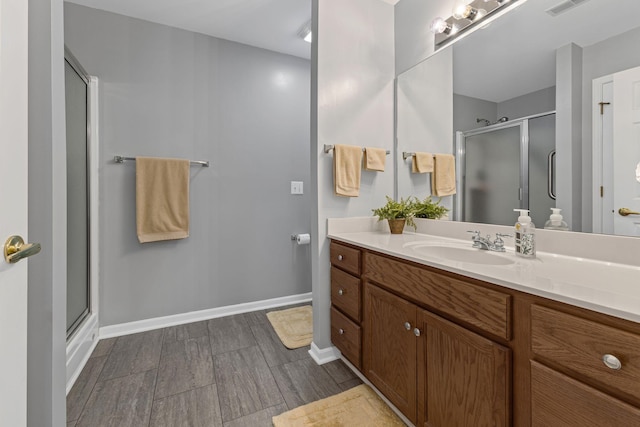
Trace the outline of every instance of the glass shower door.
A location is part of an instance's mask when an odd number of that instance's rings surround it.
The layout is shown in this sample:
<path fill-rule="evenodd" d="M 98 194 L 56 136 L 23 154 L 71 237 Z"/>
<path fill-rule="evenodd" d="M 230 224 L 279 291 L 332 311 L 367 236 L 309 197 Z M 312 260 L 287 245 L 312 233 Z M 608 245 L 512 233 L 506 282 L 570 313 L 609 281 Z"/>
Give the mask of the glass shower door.
<path fill-rule="evenodd" d="M 88 81 L 71 58 L 65 58 L 66 125 L 67 179 L 67 331 L 67 337 L 71 336 L 89 313 L 89 245 L 88 162 L 87 158 L 88 126 L 87 106 L 88 96 Z"/>
<path fill-rule="evenodd" d="M 521 168 L 522 158 L 521 129 L 522 125 L 517 123 L 512 126 L 495 129 L 480 130 L 457 135 L 463 139 L 464 160 L 462 167 L 462 194 L 463 202 L 460 211 L 462 221 L 504 225 L 511 225 L 515 222 L 516 216 L 512 209 L 521 207 L 521 200 L 526 200 L 523 193 Z"/>

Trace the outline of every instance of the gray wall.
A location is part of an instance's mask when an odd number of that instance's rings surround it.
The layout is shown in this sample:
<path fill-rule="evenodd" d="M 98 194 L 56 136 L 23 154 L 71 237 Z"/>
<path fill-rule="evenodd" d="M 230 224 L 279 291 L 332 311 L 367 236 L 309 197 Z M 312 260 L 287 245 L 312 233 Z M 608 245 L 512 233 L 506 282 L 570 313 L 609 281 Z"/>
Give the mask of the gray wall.
<path fill-rule="evenodd" d="M 497 110 L 498 106 L 495 102 L 493 102 L 453 93 L 453 129 L 452 144 L 455 144 L 455 132 L 473 130 L 485 125 L 477 122 L 477 118 L 481 118 L 486 119 L 492 122 L 496 120 L 498 116 Z"/>
<path fill-rule="evenodd" d="M 501 102 L 497 104 L 497 118 L 506 116 L 510 119 L 515 119 L 555 110 L 556 97 L 555 86 L 543 89 Z"/>
<path fill-rule="evenodd" d="M 68 3 L 65 7 L 65 42 L 86 70 L 100 79 L 100 322 L 102 326 L 310 292 L 310 246 L 298 247 L 290 240 L 290 234 L 310 231 L 310 195 L 290 196 L 290 180 L 309 182 L 309 149 L 310 61 Z M 143 244 L 137 242 L 135 222 L 135 164 L 113 164 L 113 155 L 175 157 L 210 160 L 211 168 L 191 168 L 191 234 L 189 239 Z"/>
<path fill-rule="evenodd" d="M 29 240 L 42 243 L 42 252 L 28 261 L 28 334 L 27 423 L 29 427 L 66 426 L 66 409 L 66 259 L 66 179 L 64 83 L 63 0 L 29 0 L 29 100 L 29 136 L 28 140 L 29 160 L 29 219 Z"/>

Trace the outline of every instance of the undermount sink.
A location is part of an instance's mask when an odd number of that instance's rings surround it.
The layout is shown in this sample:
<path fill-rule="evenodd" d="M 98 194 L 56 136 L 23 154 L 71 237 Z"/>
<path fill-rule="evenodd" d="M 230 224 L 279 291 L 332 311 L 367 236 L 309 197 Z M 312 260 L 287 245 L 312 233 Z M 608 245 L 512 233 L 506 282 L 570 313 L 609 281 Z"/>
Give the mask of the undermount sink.
<path fill-rule="evenodd" d="M 421 242 L 413 242 L 404 245 L 418 254 L 428 257 L 445 260 L 484 265 L 507 265 L 514 264 L 515 261 L 507 257 L 494 252 L 477 249 L 470 246 L 466 247 L 454 244 L 430 242 L 429 243 Z"/>

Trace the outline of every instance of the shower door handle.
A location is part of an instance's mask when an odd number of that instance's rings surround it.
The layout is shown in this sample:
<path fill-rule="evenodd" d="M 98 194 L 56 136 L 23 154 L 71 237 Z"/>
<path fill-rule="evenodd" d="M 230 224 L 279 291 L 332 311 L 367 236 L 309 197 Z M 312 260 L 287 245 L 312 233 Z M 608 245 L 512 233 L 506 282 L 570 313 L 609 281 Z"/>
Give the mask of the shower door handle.
<path fill-rule="evenodd" d="M 552 200 L 556 200 L 556 195 L 553 189 L 554 185 L 555 177 L 555 170 L 554 166 L 556 153 L 556 150 L 552 150 L 548 156 L 548 195 Z"/>

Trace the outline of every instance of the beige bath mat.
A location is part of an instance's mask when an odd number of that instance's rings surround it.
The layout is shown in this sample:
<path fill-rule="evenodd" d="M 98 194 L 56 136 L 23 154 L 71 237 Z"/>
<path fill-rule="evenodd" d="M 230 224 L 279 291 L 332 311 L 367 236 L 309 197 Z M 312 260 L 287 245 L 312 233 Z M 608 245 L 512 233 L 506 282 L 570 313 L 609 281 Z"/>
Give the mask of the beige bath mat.
<path fill-rule="evenodd" d="M 312 341 L 313 336 L 312 321 L 312 306 L 303 306 L 279 311 L 268 312 L 267 315 L 268 318 L 282 342 L 287 348 L 292 349 L 303 347 L 309 345 Z"/>
<path fill-rule="evenodd" d="M 299 407 L 272 418 L 273 426 L 278 427 L 317 427 L 324 426 L 365 427 L 396 427 L 404 427 L 405 425 L 400 419 L 378 396 L 369 386 L 363 384 L 339 394 Z"/>

